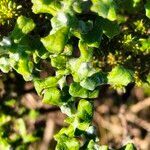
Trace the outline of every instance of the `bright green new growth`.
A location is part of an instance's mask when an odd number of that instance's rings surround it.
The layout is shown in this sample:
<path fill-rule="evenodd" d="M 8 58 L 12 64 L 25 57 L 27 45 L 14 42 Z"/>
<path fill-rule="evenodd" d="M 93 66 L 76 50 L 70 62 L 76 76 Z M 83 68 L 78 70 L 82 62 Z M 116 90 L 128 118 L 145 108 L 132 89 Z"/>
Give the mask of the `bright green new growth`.
<path fill-rule="evenodd" d="M 130 83 L 134 81 L 133 76 L 133 72 L 130 70 L 126 69 L 122 66 L 115 66 L 117 67 L 113 68 L 111 72 L 109 73 L 108 78 L 108 82 L 113 86 L 116 88 L 122 88 L 126 86 Z"/>
<path fill-rule="evenodd" d="M 21 17 L 18 17 L 16 25 L 14 29 L 11 33 L 9 37 L 10 38 L 4 38 L 2 42 L 0 43 L 2 51 L 5 51 L 4 56 L 2 53 L 1 62 L 0 69 L 4 71 L 4 72 L 8 72 L 9 70 L 14 69 L 20 74 L 22 74 L 25 80 L 31 80 L 32 78 L 33 63 L 30 59 L 28 52 L 28 51 L 32 50 L 30 43 L 28 38 L 29 38 L 27 34 L 33 30 L 35 26 L 35 25 L 32 19 L 27 18 L 23 16 L 19 16 Z M 6 56 L 7 54 L 7 57 L 5 57 Z"/>
<path fill-rule="evenodd" d="M 10 22 L 8 21 L 15 18 L 18 16 L 19 9 L 21 8 L 20 4 L 18 7 L 17 4 L 12 0 L 1 0 L 0 3 L 0 25 L 4 25 L 6 22 Z"/>
<path fill-rule="evenodd" d="M 92 0 L 93 6 L 92 5 L 91 10 L 97 13 L 98 13 L 98 15 L 104 18 L 106 18 L 112 21 L 116 20 L 117 18 L 115 10 L 115 5 L 113 1 L 114 0 Z"/>
<path fill-rule="evenodd" d="M 147 17 L 150 18 L 150 1 L 147 0 L 147 2 L 145 6 L 146 14 Z"/>

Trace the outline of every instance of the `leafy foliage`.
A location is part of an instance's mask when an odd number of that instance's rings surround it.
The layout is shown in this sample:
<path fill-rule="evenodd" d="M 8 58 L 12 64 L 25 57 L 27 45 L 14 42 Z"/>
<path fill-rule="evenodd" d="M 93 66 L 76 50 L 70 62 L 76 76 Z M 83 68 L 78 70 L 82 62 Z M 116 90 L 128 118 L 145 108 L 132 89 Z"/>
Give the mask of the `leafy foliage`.
<path fill-rule="evenodd" d="M 98 15 L 104 17 L 102 18 L 106 18 L 112 21 L 116 20 L 117 16 L 116 18 L 115 6 L 114 2 L 111 0 L 105 0 L 107 1 L 103 0 L 98 1 L 100 0 L 92 0 L 93 6 L 92 5 L 91 10 L 98 13 Z"/>
<path fill-rule="evenodd" d="M 140 1 L 130 0 L 125 1 L 101 0 L 83 1 L 85 0 L 63 0 L 59 1 L 55 0 L 30 0 L 33 4 L 32 9 L 33 13 L 41 15 L 44 14 L 44 19 L 50 21 L 50 24 L 45 26 L 50 29 L 49 33 L 42 34 L 45 36 L 40 36 L 40 28 L 37 20 L 33 16 L 27 17 L 22 15 L 17 18 L 15 27 L 6 38 L 5 36 L 0 43 L 0 68 L 5 74 L 14 69 L 17 73 L 21 74 L 26 81 L 33 81 L 37 92 L 43 98 L 43 102 L 59 106 L 69 117 L 65 120 L 68 124 L 68 128 L 64 128 L 54 137 L 57 141 L 56 150 L 76 150 L 80 149 L 95 150 L 108 149 L 108 146 L 99 146 L 97 143 L 97 137 L 95 134 L 95 130 L 91 123 L 93 114 L 93 107 L 91 99 L 99 97 L 99 87 L 105 84 L 108 84 L 114 88 L 125 91 L 125 87 L 129 84 L 134 82 L 138 85 L 139 82 L 144 83 L 149 73 L 148 58 L 150 50 L 149 23 L 150 13 L 149 0 L 145 4 Z M 16 10 L 17 5 L 10 0 L 6 1 L 2 0 L 0 8 L 0 21 L 3 25 L 5 21 L 15 16 L 16 11 L 8 12 L 4 15 L 3 12 L 3 6 L 5 6 L 7 11 L 11 7 Z M 45 78 L 40 78 L 41 64 L 43 60 L 50 64 L 55 73 Z M 133 18 L 134 22 L 130 19 L 130 14 L 138 14 L 138 11 L 145 23 L 144 25 L 137 17 Z M 26 136 L 24 124 L 22 120 L 18 120 L 22 130 L 21 133 L 22 138 Z M 4 147 L 9 148 L 9 145 L 6 139 L 2 140 Z M 134 149 L 134 145 L 130 144 L 122 149 Z M 33 138 L 27 137 L 24 142 L 35 140 Z M 78 106 L 77 108 L 73 108 L 77 102 Z M 78 98 L 86 98 L 81 100 L 77 101 Z M 2 4 L 7 1 L 7 5 Z M 69 82 L 67 76 L 71 78 Z M 11 17 L 9 17 L 9 13 L 11 13 Z M 142 9 L 138 6 L 141 5 Z M 127 12 L 127 17 L 125 12 Z"/>
<path fill-rule="evenodd" d="M 149 19 L 150 17 L 150 2 L 148 0 L 145 6 L 146 10 L 146 15 Z"/>

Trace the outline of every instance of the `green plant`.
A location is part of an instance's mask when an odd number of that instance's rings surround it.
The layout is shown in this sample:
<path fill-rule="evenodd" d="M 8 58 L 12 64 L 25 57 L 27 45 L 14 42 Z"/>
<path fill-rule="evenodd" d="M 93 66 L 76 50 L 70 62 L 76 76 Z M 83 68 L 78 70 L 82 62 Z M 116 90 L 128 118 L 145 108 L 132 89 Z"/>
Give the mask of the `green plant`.
<path fill-rule="evenodd" d="M 21 5 L 17 5 L 13 0 L 1 0 L 0 3 L 0 25 L 4 25 L 7 21 L 8 24 L 10 20 L 16 18 L 19 14 L 19 10 L 21 7 Z"/>
<path fill-rule="evenodd" d="M 76 150 L 81 149 L 86 150 L 108 149 L 108 146 L 100 146 L 96 143 L 98 142 L 95 129 L 92 125 L 93 107 L 93 99 L 98 97 L 99 93 L 99 88 L 105 84 L 108 84 L 117 90 L 124 92 L 127 85 L 135 82 L 138 86 L 146 82 L 149 84 L 149 66 L 148 57 L 150 53 L 149 20 L 150 15 L 149 14 L 150 9 L 148 0 L 146 4 L 142 1 L 132 0 L 123 1 L 119 0 L 94 0 L 90 1 L 78 0 L 31 0 L 33 4 L 32 11 L 36 14 L 45 14 L 44 18 L 50 20 L 51 26 L 50 34 L 46 33 L 44 34 L 48 36 L 40 36 L 40 27 L 35 24 L 34 17 L 28 18 L 22 15 L 17 18 L 16 25 L 12 32 L 0 42 L 0 68 L 4 73 L 8 73 L 10 70 L 14 69 L 17 73 L 21 74 L 26 81 L 33 81 L 37 92 L 39 96 L 43 97 L 43 102 L 49 104 L 57 105 L 61 108 L 62 112 L 67 114 L 66 122 L 68 123 L 68 128 L 64 128 L 54 137 L 57 141 L 56 150 Z M 40 71 L 43 69 L 40 65 L 43 59 L 50 63 L 55 72 L 54 75 L 50 75 L 44 79 L 40 78 Z M 122 149 L 130 150 L 135 149 L 132 144 L 129 144 Z M 9 20 L 8 13 L 6 14 L 5 20 Z M 139 18 L 135 17 L 138 13 L 142 14 Z M 141 18 L 145 24 L 141 26 Z M 133 13 L 133 19 L 129 15 Z M 135 25 L 137 30 L 132 29 Z M 71 78 L 69 82 L 67 76 Z"/>

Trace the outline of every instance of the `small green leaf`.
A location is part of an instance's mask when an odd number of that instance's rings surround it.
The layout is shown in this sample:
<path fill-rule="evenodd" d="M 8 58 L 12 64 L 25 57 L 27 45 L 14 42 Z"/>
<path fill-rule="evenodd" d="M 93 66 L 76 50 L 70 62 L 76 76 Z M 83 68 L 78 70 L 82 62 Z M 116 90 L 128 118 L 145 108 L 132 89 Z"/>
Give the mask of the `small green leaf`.
<path fill-rule="evenodd" d="M 32 143 L 40 139 L 34 135 L 30 134 L 28 134 L 23 137 L 21 138 L 23 138 L 23 142 L 26 143 Z"/>
<path fill-rule="evenodd" d="M 120 88 L 126 86 L 131 82 L 133 82 L 133 72 L 128 69 L 127 69 L 122 66 L 115 66 L 117 67 L 113 68 L 111 72 L 109 73 L 108 78 L 108 84 L 109 82 L 112 86 Z"/>
<path fill-rule="evenodd" d="M 100 44 L 102 36 L 102 28 L 101 24 L 100 24 L 98 19 L 96 19 L 96 21 L 94 23 L 92 30 L 90 30 L 87 34 L 83 34 L 82 37 L 82 39 L 88 46 L 98 48 Z"/>
<path fill-rule="evenodd" d="M 147 2 L 145 6 L 146 14 L 146 15 L 150 20 L 150 1 L 148 0 L 147 1 Z"/>
<path fill-rule="evenodd" d="M 60 140 L 56 147 L 56 150 L 63 150 L 61 149 L 66 150 L 79 150 L 80 149 L 80 145 L 79 141 L 75 138 L 66 138 L 62 137 L 63 140 L 61 142 Z"/>
<path fill-rule="evenodd" d="M 56 88 L 47 88 L 49 89 L 45 89 L 44 92 L 43 103 L 55 105 L 61 105 L 62 101 L 61 100 L 61 94 L 60 90 L 59 90 Z"/>
<path fill-rule="evenodd" d="M 90 91 L 82 87 L 81 87 L 79 83 L 75 83 L 75 82 L 71 84 L 69 90 L 70 95 L 72 95 L 74 97 L 89 98 L 96 98 L 98 96 L 99 92 L 98 90 Z"/>
<path fill-rule="evenodd" d="M 74 15 L 70 15 L 69 13 L 65 13 L 64 11 L 59 11 L 56 16 L 55 16 L 51 19 L 51 23 L 52 27 L 51 33 L 53 33 L 59 30 L 64 27 L 74 27 L 77 23 L 77 21 Z"/>
<path fill-rule="evenodd" d="M 0 60 L 0 70 L 2 70 L 2 72 L 7 73 L 9 72 L 11 68 L 9 62 L 9 58 L 5 57 L 1 57 Z"/>
<path fill-rule="evenodd" d="M 51 65 L 56 68 L 58 69 L 62 69 L 66 68 L 67 58 L 65 56 L 57 55 L 59 56 L 52 55 L 50 56 L 51 60 Z"/>
<path fill-rule="evenodd" d="M 19 130 L 19 132 L 22 137 L 26 136 L 27 132 L 26 130 L 26 126 L 24 120 L 20 118 L 20 119 L 17 120 L 17 130 Z"/>
<path fill-rule="evenodd" d="M 122 150 L 136 150 L 135 145 L 134 147 L 133 143 L 128 143 L 128 144 L 124 146 L 121 148 L 119 149 Z"/>
<path fill-rule="evenodd" d="M 48 35 L 48 36 L 41 39 L 42 42 L 45 47 L 50 53 L 57 54 L 61 53 L 63 51 L 68 39 L 68 33 L 69 29 L 68 27 L 64 27 L 62 28 L 57 31 L 56 32 L 56 33 Z"/>
<path fill-rule="evenodd" d="M 15 40 L 13 41 L 18 42 L 18 40 L 19 40 L 25 35 L 32 31 L 35 27 L 35 24 L 32 19 L 24 17 L 25 16 L 22 16 L 18 17 L 16 26 L 15 27 L 11 34 L 11 37 Z"/>
<path fill-rule="evenodd" d="M 92 91 L 98 86 L 102 84 L 104 84 L 108 81 L 107 80 L 105 75 L 100 73 L 95 73 L 97 74 L 94 74 L 90 77 L 88 77 L 80 82 L 80 85 L 84 88 Z"/>
<path fill-rule="evenodd" d="M 73 97 L 75 97 L 88 98 L 88 90 L 87 90 L 82 87 L 77 83 L 73 83 L 70 85 L 69 92 Z"/>
<path fill-rule="evenodd" d="M 74 129 L 72 125 L 71 124 L 68 128 L 64 128 L 60 130 L 58 134 L 55 135 L 55 139 L 56 139 L 58 143 L 57 142 L 56 150 L 63 150 L 61 149 L 66 150 L 79 150 L 80 146 L 80 145 L 79 141 L 75 138 L 74 137 Z"/>
<path fill-rule="evenodd" d="M 99 147 L 99 150 L 108 150 L 108 146 L 107 145 L 103 145 Z"/>
<path fill-rule="evenodd" d="M 94 148 L 95 142 L 92 140 L 91 139 L 87 146 L 87 150 L 94 150 Z"/>
<path fill-rule="evenodd" d="M 107 37 L 112 38 L 117 35 L 118 35 L 120 31 L 119 26 L 116 22 L 111 21 L 107 19 L 100 18 L 99 21 L 100 25 L 101 24 L 103 31 L 103 32 Z"/>
<path fill-rule="evenodd" d="M 83 99 L 79 101 L 78 107 L 77 111 L 78 109 L 77 114 L 78 119 L 79 117 L 80 122 L 85 122 L 90 123 L 92 119 L 93 115 L 93 105 L 88 101 Z"/>
<path fill-rule="evenodd" d="M 91 10 L 94 12 L 98 13 L 98 15 L 104 18 L 106 18 L 112 21 L 116 20 L 116 18 L 115 5 L 113 1 L 114 0 L 92 0 L 93 6 L 92 4 Z"/>
<path fill-rule="evenodd" d="M 20 53 L 19 60 L 20 61 L 16 62 L 16 64 L 13 68 L 20 74 L 23 76 L 26 81 L 28 81 L 32 79 L 32 75 L 33 65 L 32 61 L 30 61 L 27 54 L 26 53 L 22 53 L 21 55 Z"/>
<path fill-rule="evenodd" d="M 34 4 L 33 5 L 32 9 L 35 14 L 44 13 L 48 13 L 54 15 L 56 15 L 57 12 L 60 8 L 60 3 L 52 0 L 32 0 L 30 1 Z"/>
<path fill-rule="evenodd" d="M 62 137 L 66 138 L 67 137 L 73 138 L 74 136 L 74 129 L 72 125 L 68 126 L 67 128 L 65 127 L 60 130 L 54 137 L 56 140 L 59 140 L 65 141 L 65 139 L 63 140 Z M 67 117 L 67 119 L 68 119 L 68 118 Z"/>
<path fill-rule="evenodd" d="M 88 46 L 84 41 L 80 40 L 78 46 L 80 50 L 81 56 L 79 57 L 83 60 L 81 61 L 86 61 L 87 62 L 92 58 L 93 54 L 93 48 L 89 47 Z"/>
<path fill-rule="evenodd" d="M 32 19 L 24 17 L 25 16 L 20 16 L 19 18 L 18 16 L 17 22 L 18 28 L 22 30 L 22 33 L 27 34 L 32 31 L 35 27 L 35 24 Z"/>
<path fill-rule="evenodd" d="M 87 59 L 86 58 L 82 58 L 82 57 L 80 58 L 76 58 L 78 59 L 74 58 L 69 60 L 68 65 L 68 69 L 70 69 L 73 76 L 75 82 L 79 82 L 88 77 L 92 75 L 98 71 L 93 67 L 91 62 L 87 62 L 83 61 Z"/>
<path fill-rule="evenodd" d="M 58 79 L 55 77 L 50 77 L 52 76 L 48 77 L 44 79 L 35 79 L 34 81 L 34 85 L 36 90 L 39 95 L 41 95 L 41 92 L 45 89 L 53 87 L 56 87 L 57 85 Z"/>
<path fill-rule="evenodd" d="M 146 39 L 139 39 L 141 45 L 140 49 L 141 51 L 146 53 L 149 54 L 150 52 L 150 38 Z"/>

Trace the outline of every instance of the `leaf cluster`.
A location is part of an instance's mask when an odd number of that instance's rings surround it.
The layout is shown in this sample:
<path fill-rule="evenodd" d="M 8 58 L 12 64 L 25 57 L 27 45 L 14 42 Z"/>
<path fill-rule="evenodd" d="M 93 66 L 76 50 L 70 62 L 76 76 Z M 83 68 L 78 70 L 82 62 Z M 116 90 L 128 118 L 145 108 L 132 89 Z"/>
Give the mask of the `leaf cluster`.
<path fill-rule="evenodd" d="M 64 128 L 54 137 L 57 141 L 56 150 L 75 150 L 82 149 L 93 150 L 108 149 L 108 146 L 98 146 L 94 128 L 91 123 L 93 114 L 93 106 L 91 100 L 98 97 L 100 89 L 100 87 L 106 84 L 118 90 L 121 90 L 125 92 L 125 88 L 128 84 L 133 83 L 140 85 L 144 82 L 148 82 L 149 75 L 149 63 L 148 58 L 150 51 L 149 21 L 150 15 L 149 0 L 145 3 L 140 0 L 129 0 L 125 1 L 119 0 L 91 0 L 93 1 L 85 0 L 30 0 L 33 4 L 32 9 L 33 13 L 41 15 L 44 14 L 45 20 L 49 20 L 50 24 L 46 24 L 43 28 L 50 29 L 49 33 L 43 36 L 39 35 L 40 28 L 37 22 L 34 18 L 21 15 L 17 18 L 15 27 L 8 37 L 4 37 L 0 43 L 0 68 L 5 74 L 14 69 L 17 73 L 21 74 L 26 81 L 33 81 L 38 95 L 42 97 L 44 103 L 56 105 L 60 107 L 62 111 L 69 116 L 65 121 L 69 124 L 68 128 Z M 46 61 L 54 71 L 54 73 L 44 78 L 41 78 L 40 73 L 44 68 L 40 67 L 43 61 Z M 129 144 L 122 149 L 134 149 L 133 144 Z M 142 21 L 137 18 L 138 13 L 142 14 L 140 17 L 144 20 Z M 78 108 L 74 107 L 78 102 Z M 129 16 L 133 13 L 133 18 Z"/>

